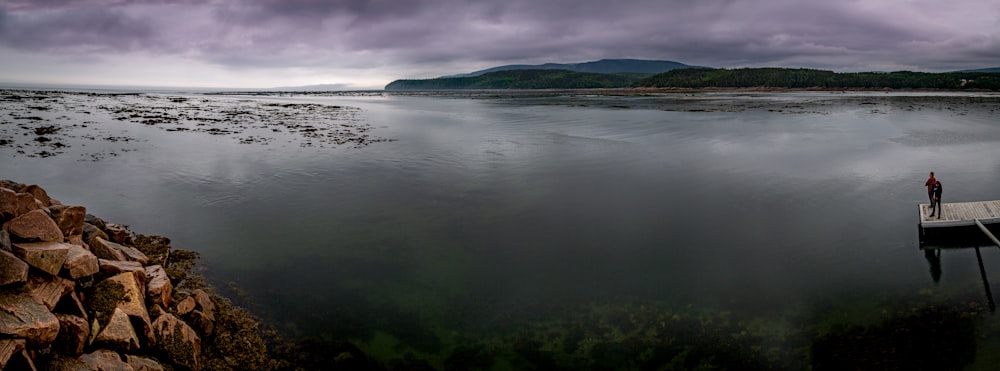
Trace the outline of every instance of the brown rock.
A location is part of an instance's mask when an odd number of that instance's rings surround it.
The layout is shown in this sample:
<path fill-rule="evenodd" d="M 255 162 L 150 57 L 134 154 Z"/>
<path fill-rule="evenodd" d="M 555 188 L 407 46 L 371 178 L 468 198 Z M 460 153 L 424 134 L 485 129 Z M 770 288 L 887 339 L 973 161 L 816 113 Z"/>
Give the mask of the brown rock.
<path fill-rule="evenodd" d="M 82 235 L 83 231 L 83 225 L 86 214 L 86 208 L 82 206 L 74 206 L 56 205 L 49 208 L 52 214 L 52 218 L 65 236 L 78 235 Z"/>
<path fill-rule="evenodd" d="M 5 369 L 12 356 L 25 348 L 26 341 L 23 339 L 0 339 L 0 369 Z"/>
<path fill-rule="evenodd" d="M 51 201 L 46 191 L 37 185 L 29 185 L 21 189 L 21 192 L 30 194 L 36 199 L 40 201 L 44 207 L 51 206 Z"/>
<path fill-rule="evenodd" d="M 18 204 L 16 192 L 10 189 L 4 188 L 0 188 L 0 218 L 6 219 L 7 218 L 11 218 L 17 216 Z"/>
<path fill-rule="evenodd" d="M 36 298 L 28 290 L 21 289 L 8 289 L 0 291 L 0 333 L 6 337 L 18 337 L 27 339 L 29 343 L 45 346 L 55 340 L 59 330 L 59 323 L 57 318 L 49 311 L 47 307 Z"/>
<path fill-rule="evenodd" d="M 100 237 L 105 240 L 109 240 L 111 238 L 98 227 L 92 224 L 84 222 L 82 229 L 83 236 L 82 237 L 83 241 L 90 241 L 96 237 Z"/>
<path fill-rule="evenodd" d="M 13 190 L 19 190 L 25 186 L 24 184 L 16 182 L 11 180 L 5 179 L 1 180 L 0 181 L 0 187 L 5 188 L 7 188 Z"/>
<path fill-rule="evenodd" d="M 65 262 L 69 252 L 69 248 L 74 246 L 60 242 L 35 242 L 31 243 L 12 243 L 14 255 L 20 258 L 30 265 L 52 275 L 56 275 L 62 267 Z"/>
<path fill-rule="evenodd" d="M 136 371 L 164 371 L 164 367 L 157 362 L 150 359 L 132 355 L 126 355 L 126 360 L 129 365 Z"/>
<path fill-rule="evenodd" d="M 98 259 L 99 268 L 101 273 L 107 276 L 111 276 L 126 272 L 134 274 L 139 279 L 140 277 L 144 283 L 146 276 L 145 270 L 141 263 L 132 261 L 119 261 L 102 259 Z"/>
<path fill-rule="evenodd" d="M 105 226 L 104 231 L 110 236 L 112 241 L 121 244 L 133 244 L 131 233 L 128 229 L 121 225 L 117 224 L 107 223 Z"/>
<path fill-rule="evenodd" d="M 64 236 L 58 226 L 49 216 L 44 210 L 32 210 L 31 211 L 21 215 L 13 219 L 4 227 L 13 237 L 28 241 L 37 240 L 43 241 L 58 242 L 63 241 Z"/>
<path fill-rule="evenodd" d="M 88 370 L 111 371 L 133 371 L 133 368 L 123 361 L 118 353 L 105 349 L 101 349 L 79 357 L 78 359 L 90 369 Z"/>
<path fill-rule="evenodd" d="M 215 312 L 216 314 L 216 307 L 210 296 L 204 291 L 199 288 L 192 293 L 198 303 L 198 307 L 207 315 L 214 320 Z"/>
<path fill-rule="evenodd" d="M 116 244 L 99 237 L 96 237 L 89 241 L 88 242 L 88 246 L 90 247 L 90 251 L 95 254 L 98 258 L 115 261 L 125 261 L 127 260 L 124 253 L 119 249 L 115 248 Z"/>
<path fill-rule="evenodd" d="M 120 307 L 115 309 L 108 323 L 98 334 L 94 340 L 94 345 L 109 347 L 107 348 L 127 352 L 139 349 L 139 341 L 135 331 L 131 324 L 129 317 Z"/>
<path fill-rule="evenodd" d="M 149 260 L 147 256 L 133 247 L 123 245 L 96 237 L 90 241 L 90 247 L 92 252 L 100 258 L 111 260 L 120 260 L 137 261 L 144 265 L 148 263 Z"/>
<path fill-rule="evenodd" d="M 89 276 L 98 273 L 100 269 L 97 256 L 81 246 L 70 244 L 66 260 L 63 265 L 63 269 L 70 278 L 76 279 Z"/>
<path fill-rule="evenodd" d="M 50 311 L 54 309 L 56 305 L 63 296 L 73 291 L 75 285 L 74 281 L 55 276 L 34 275 L 28 280 L 27 287 L 35 297 L 41 301 Z"/>
<path fill-rule="evenodd" d="M 168 276 L 162 266 L 158 265 L 145 267 L 147 287 L 147 299 L 153 303 L 161 305 L 168 308 L 171 301 L 172 291 L 172 285 Z"/>
<path fill-rule="evenodd" d="M 60 327 L 57 339 L 53 346 L 57 352 L 71 356 L 78 356 L 83 353 L 85 347 L 90 336 L 90 328 L 85 318 L 77 316 L 57 313 L 55 315 L 59 321 Z"/>
<path fill-rule="evenodd" d="M 212 335 L 214 328 L 214 318 L 203 312 L 198 310 L 193 310 L 188 316 L 188 323 L 198 330 L 200 334 L 206 337 L 210 337 Z"/>
<path fill-rule="evenodd" d="M 31 194 L 25 193 L 17 193 L 16 195 L 17 207 L 14 213 L 19 216 L 34 210 L 40 209 L 37 203 L 35 198 Z"/>
<path fill-rule="evenodd" d="M 89 251 L 89 248 L 84 241 L 82 235 L 73 235 L 65 237 L 65 242 L 71 244 L 83 247 Z"/>
<path fill-rule="evenodd" d="M 201 369 L 200 359 L 201 344 L 201 340 L 195 331 L 184 322 L 171 314 L 165 313 L 157 318 L 153 325 L 153 329 L 156 339 L 156 348 L 167 357 L 177 364 L 197 371 Z"/>
<path fill-rule="evenodd" d="M 144 290 L 137 280 L 134 274 L 125 272 L 106 279 L 95 286 L 92 296 L 88 302 L 88 309 L 102 313 L 102 322 L 106 316 L 112 314 L 115 308 L 121 309 L 125 314 L 136 319 L 142 326 L 136 329 L 147 341 L 152 341 L 152 334 L 151 321 L 145 305 Z"/>
<path fill-rule="evenodd" d="M 91 224 L 101 229 L 105 228 L 106 224 L 106 222 L 102 219 L 98 217 L 88 213 L 85 219 L 85 223 Z"/>
<path fill-rule="evenodd" d="M 197 302 L 193 296 L 188 296 L 187 298 L 178 303 L 177 308 L 177 313 L 180 315 L 184 315 L 191 312 L 196 308 Z"/>
<path fill-rule="evenodd" d="M 7 251 L 0 251 L 0 286 L 1 286 L 13 283 L 26 282 L 28 275 L 28 264 Z"/>

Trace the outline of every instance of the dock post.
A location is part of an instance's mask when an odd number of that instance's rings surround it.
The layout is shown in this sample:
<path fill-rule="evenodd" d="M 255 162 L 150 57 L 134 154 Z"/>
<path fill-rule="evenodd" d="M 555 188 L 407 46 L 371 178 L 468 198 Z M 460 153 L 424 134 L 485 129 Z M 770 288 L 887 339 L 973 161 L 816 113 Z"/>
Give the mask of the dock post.
<path fill-rule="evenodd" d="M 987 227 L 978 220 L 980 219 L 974 219 L 975 224 L 983 231 L 983 233 L 987 235 L 997 246 L 998 247 L 1000 247 L 1000 240 L 990 232 Z"/>
<path fill-rule="evenodd" d="M 986 296 L 988 301 L 988 305 L 991 313 L 995 312 L 996 307 L 990 287 L 985 270 L 979 247 L 977 246 L 975 249 L 977 257 L 979 267 L 984 286 Z"/>

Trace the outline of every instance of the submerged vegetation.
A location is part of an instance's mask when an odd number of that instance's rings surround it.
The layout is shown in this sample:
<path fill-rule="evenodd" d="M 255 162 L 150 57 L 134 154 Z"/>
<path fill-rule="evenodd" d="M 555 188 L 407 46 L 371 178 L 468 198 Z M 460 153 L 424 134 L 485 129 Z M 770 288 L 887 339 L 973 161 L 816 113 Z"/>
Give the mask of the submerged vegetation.
<path fill-rule="evenodd" d="M 308 335 L 292 340 L 245 309 L 236 306 L 220 295 L 211 295 L 219 310 L 214 335 L 203 343 L 202 364 L 209 370 L 255 369 L 260 370 L 348 369 L 355 370 L 433 369 L 454 370 L 481 369 L 744 369 L 748 370 L 791 369 L 961 369 L 975 362 L 979 339 L 996 336 L 1000 329 L 980 324 L 989 319 L 988 310 L 973 293 L 941 297 L 925 290 L 908 298 L 896 298 L 877 304 L 839 303 L 830 307 L 797 310 L 771 319 L 746 317 L 723 310 L 716 311 L 661 302 L 618 302 L 569 306 L 523 316 L 506 316 L 481 323 L 471 332 L 427 328 L 417 317 L 391 321 L 415 334 L 371 332 L 364 338 L 346 338 L 341 334 Z M 194 272 L 197 254 L 169 247 L 170 240 L 165 237 L 136 235 L 135 246 L 154 259 L 170 258 L 170 279 L 180 281 L 177 301 L 190 290 L 210 289 L 202 277 Z M 842 316 L 853 311 L 882 315 Z M 865 306 L 861 311 L 851 306 Z"/>

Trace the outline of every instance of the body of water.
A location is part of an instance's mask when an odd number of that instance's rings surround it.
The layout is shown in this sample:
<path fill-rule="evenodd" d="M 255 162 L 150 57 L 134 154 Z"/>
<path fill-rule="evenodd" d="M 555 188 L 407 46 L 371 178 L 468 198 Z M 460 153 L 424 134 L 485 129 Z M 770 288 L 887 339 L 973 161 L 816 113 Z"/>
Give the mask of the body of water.
<path fill-rule="evenodd" d="M 207 276 L 220 288 L 232 281 L 250 296 L 240 301 L 292 336 L 312 335 L 329 340 L 351 340 L 381 362 L 410 357 L 438 367 L 461 366 L 464 358 L 479 360 L 478 367 L 600 366 L 613 357 L 655 359 L 662 332 L 691 333 L 675 342 L 688 344 L 729 339 L 763 365 L 797 365 L 817 349 L 815 340 L 831 323 L 873 325 L 890 319 L 900 302 L 945 309 L 985 301 L 975 251 L 951 248 L 935 261 L 919 249 L 917 203 L 927 202 L 924 181 L 931 170 L 945 186 L 944 202 L 1000 199 L 1000 94 L 799 92 L 795 93 L 713 93 L 622 96 L 542 93 L 433 96 L 366 94 L 239 96 L 165 95 L 114 97 L 51 93 L 43 111 L 33 102 L 4 105 L 0 177 L 42 186 L 63 203 L 86 205 L 91 213 L 142 233 L 169 236 L 176 247 L 200 252 Z M 115 117 L 124 106 L 140 109 L 153 98 L 166 113 L 174 102 L 192 107 L 280 107 L 295 113 L 315 105 L 340 107 L 338 113 L 320 112 L 299 124 L 267 129 L 250 125 L 236 133 L 209 132 L 194 124 L 182 131 Z M 302 125 L 363 126 L 366 134 L 388 142 L 336 144 L 311 135 Z M 23 130 L 48 125 L 64 127 L 58 154 L 44 157 Z M 986 249 L 981 252 L 988 279 L 1000 278 L 1000 251 Z M 981 338 L 995 338 L 992 315 L 980 313 L 975 326 Z M 985 339 L 977 344 L 976 362 L 990 359 Z M 226 129 L 228 116 L 210 127 Z M 676 352 L 661 363 L 678 362 Z"/>

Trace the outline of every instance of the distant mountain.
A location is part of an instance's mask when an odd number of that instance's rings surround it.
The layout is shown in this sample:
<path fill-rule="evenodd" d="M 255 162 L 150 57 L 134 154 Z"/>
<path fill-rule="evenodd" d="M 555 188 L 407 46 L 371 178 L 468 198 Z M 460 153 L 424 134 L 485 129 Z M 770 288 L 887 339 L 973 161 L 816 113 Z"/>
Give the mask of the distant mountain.
<path fill-rule="evenodd" d="M 626 59 L 605 59 L 597 61 L 569 64 L 548 63 L 539 65 L 506 65 L 464 74 L 450 75 L 431 79 L 413 80 L 397 80 L 385 86 L 385 90 L 442 90 L 465 89 L 569 89 L 625 87 L 642 78 L 678 69 L 703 68 L 707 67 L 692 66 L 677 62 L 669 61 Z"/>
<path fill-rule="evenodd" d="M 991 68 L 976 69 L 956 71 L 959 72 L 972 72 L 993 73 L 1000 73 L 1000 67 L 995 67 Z"/>
<path fill-rule="evenodd" d="M 469 77 L 479 76 L 487 73 L 512 70 L 566 70 L 576 72 L 611 74 L 618 73 L 631 73 L 651 75 L 666 72 L 674 69 L 691 68 L 705 68 L 697 66 L 692 66 L 677 62 L 671 61 L 627 59 L 603 59 L 598 61 L 568 64 L 550 63 L 535 65 L 505 65 L 464 74 L 442 76 L 442 78 Z"/>
<path fill-rule="evenodd" d="M 433 90 L 500 89 L 571 89 L 616 88 L 626 87 L 649 74 L 609 74 L 576 72 L 564 70 L 529 69 L 531 70 L 510 70 L 490 72 L 475 76 L 461 77 L 448 77 L 419 80 L 396 80 L 386 86 L 384 90 L 395 91 Z"/>

